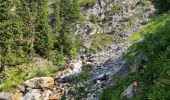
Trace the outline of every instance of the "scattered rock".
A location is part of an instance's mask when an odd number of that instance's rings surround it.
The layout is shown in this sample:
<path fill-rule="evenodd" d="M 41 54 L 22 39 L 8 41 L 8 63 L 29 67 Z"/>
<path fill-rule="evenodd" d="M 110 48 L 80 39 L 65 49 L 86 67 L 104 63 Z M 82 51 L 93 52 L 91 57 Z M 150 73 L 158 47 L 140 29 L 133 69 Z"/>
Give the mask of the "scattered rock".
<path fill-rule="evenodd" d="M 138 85 L 138 81 L 134 81 L 129 87 L 128 85 L 128 88 L 124 90 L 124 91 L 121 95 L 122 97 L 120 98 L 125 97 L 126 97 L 130 99 L 131 98 L 132 98 L 137 89 Z"/>
<path fill-rule="evenodd" d="M 49 96 L 49 100 L 60 100 L 60 96 L 58 95 L 51 95 L 53 96 Z"/>
<path fill-rule="evenodd" d="M 73 73 L 77 73 L 81 72 L 81 71 L 83 64 L 81 60 L 77 60 L 75 61 L 74 61 L 71 63 L 70 64 L 72 68 Z"/>
<path fill-rule="evenodd" d="M 26 94 L 28 91 L 25 86 L 19 86 L 18 89 L 22 94 Z"/>
<path fill-rule="evenodd" d="M 24 85 L 30 88 L 34 88 L 38 89 L 45 88 L 53 88 L 54 86 L 54 79 L 51 77 L 38 77 L 31 79 L 24 82 Z"/>
<path fill-rule="evenodd" d="M 23 97 L 22 93 L 21 93 L 18 91 L 16 91 L 12 96 L 12 100 L 22 100 L 22 95 Z"/>
<path fill-rule="evenodd" d="M 42 100 L 49 100 L 50 95 L 52 95 L 52 91 L 48 90 L 44 91 L 46 92 L 43 92 L 42 96 Z"/>
<path fill-rule="evenodd" d="M 22 100 L 42 100 L 41 95 L 42 91 L 41 93 L 41 89 L 33 89 L 31 90 L 24 95 L 24 97 L 22 97 Z M 18 100 L 20 100 L 19 98 Z"/>
<path fill-rule="evenodd" d="M 63 78 L 64 82 L 69 82 L 77 77 L 75 76 L 77 75 L 68 75 L 70 76 L 66 76 Z"/>
<path fill-rule="evenodd" d="M 0 100 L 12 100 L 12 94 L 11 93 L 1 92 L 0 93 Z"/>

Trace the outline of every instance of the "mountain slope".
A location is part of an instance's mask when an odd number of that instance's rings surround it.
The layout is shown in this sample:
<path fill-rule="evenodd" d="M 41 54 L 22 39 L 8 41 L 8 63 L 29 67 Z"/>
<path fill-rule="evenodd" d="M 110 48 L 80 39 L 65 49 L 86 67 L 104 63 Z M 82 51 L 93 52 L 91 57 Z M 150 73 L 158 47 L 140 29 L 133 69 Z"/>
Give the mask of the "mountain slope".
<path fill-rule="evenodd" d="M 127 68 L 128 66 L 130 71 L 131 70 L 137 66 L 137 70 L 134 72 L 130 72 L 129 76 L 119 77 L 117 80 L 118 83 L 116 83 L 111 87 L 105 90 L 101 97 L 101 100 L 116 100 L 120 99 L 121 95 L 125 88 L 126 87 L 132 83 L 133 81 L 137 80 L 139 81 L 139 85 L 137 91 L 135 91 L 133 100 L 141 100 L 145 99 L 158 100 L 156 99 L 163 100 L 168 100 L 170 96 L 169 92 L 170 90 L 170 78 L 169 74 L 170 70 L 170 57 L 169 59 L 170 53 L 169 49 L 170 43 L 170 30 L 169 32 L 170 26 L 170 13 L 162 15 L 163 16 L 159 15 L 158 16 L 153 18 L 145 27 L 138 32 L 133 35 L 126 41 L 130 41 L 134 44 L 129 48 L 129 51 L 125 56 L 125 59 L 127 59 Z M 108 92 L 112 92 L 108 94 L 107 95 Z"/>

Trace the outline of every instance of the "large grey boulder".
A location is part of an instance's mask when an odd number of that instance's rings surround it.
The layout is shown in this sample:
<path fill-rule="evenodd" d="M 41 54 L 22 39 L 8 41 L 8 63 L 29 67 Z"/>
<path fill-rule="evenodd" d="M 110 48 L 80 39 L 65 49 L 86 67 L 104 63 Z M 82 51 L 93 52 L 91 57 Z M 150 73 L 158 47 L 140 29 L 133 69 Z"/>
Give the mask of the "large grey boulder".
<path fill-rule="evenodd" d="M 11 93 L 1 92 L 0 93 L 0 100 L 12 100 L 12 94 Z"/>

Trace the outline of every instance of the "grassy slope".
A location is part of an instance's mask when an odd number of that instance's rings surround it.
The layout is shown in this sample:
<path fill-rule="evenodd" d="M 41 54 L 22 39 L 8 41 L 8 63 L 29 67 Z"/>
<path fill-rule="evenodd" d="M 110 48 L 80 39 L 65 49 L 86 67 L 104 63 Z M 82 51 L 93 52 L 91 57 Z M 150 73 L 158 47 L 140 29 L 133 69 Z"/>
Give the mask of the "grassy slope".
<path fill-rule="evenodd" d="M 126 58 L 128 62 L 133 62 L 136 58 L 144 56 L 147 58 L 140 66 L 139 70 L 138 71 L 134 73 L 130 73 L 128 76 L 120 77 L 115 80 L 114 81 L 115 84 L 107 89 L 101 94 L 100 99 L 101 100 L 119 100 L 121 94 L 125 88 L 129 85 L 135 80 L 139 80 L 140 82 L 139 90 L 135 95 L 133 99 L 136 100 L 147 100 L 145 99 L 154 100 L 169 100 L 170 98 L 170 46 L 170 14 L 163 14 L 165 15 L 155 17 L 142 29 L 138 32 L 136 33 L 130 38 L 127 41 L 133 42 L 133 45 L 129 48 L 129 52 L 126 54 L 125 58 Z"/>
<path fill-rule="evenodd" d="M 42 66 L 41 69 L 37 68 L 37 64 L 34 62 L 29 63 L 25 64 L 15 67 L 7 68 L 1 73 L 0 74 L 0 78 L 4 80 L 0 80 L 0 91 L 8 92 L 12 92 L 15 91 L 16 88 L 26 80 L 32 78 L 32 77 L 36 77 L 47 76 L 56 71 L 58 67 L 53 65 L 53 64 L 49 62 L 44 60 L 43 63 L 40 64 L 43 64 L 39 66 Z"/>

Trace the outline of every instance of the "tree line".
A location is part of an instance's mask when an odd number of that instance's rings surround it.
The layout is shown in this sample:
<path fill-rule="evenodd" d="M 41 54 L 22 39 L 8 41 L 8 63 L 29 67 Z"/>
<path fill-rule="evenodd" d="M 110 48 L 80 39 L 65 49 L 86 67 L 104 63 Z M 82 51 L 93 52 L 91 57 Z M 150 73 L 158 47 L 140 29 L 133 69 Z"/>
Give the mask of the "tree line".
<path fill-rule="evenodd" d="M 1 66 L 15 66 L 23 63 L 26 61 L 30 60 L 34 57 L 42 57 L 48 59 L 52 61 L 56 64 L 62 64 L 64 57 L 70 58 L 70 59 L 75 57 L 77 53 L 78 46 L 79 44 L 75 41 L 79 41 L 72 35 L 72 29 L 69 27 L 79 19 L 80 11 L 79 4 L 78 0 L 54 0 L 54 2 L 50 4 L 49 0 L 0 0 L 0 54 Z M 50 23 L 49 18 L 53 19 Z"/>

